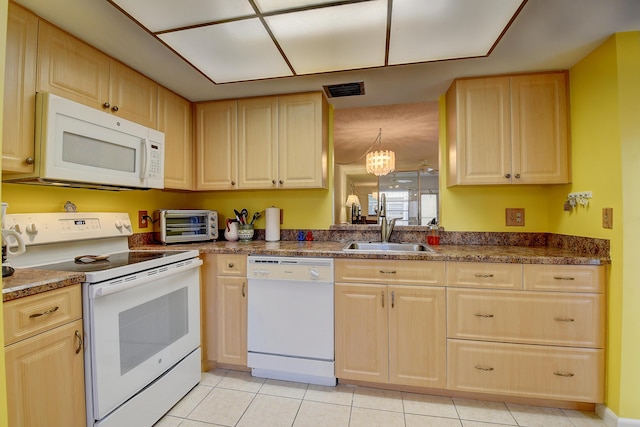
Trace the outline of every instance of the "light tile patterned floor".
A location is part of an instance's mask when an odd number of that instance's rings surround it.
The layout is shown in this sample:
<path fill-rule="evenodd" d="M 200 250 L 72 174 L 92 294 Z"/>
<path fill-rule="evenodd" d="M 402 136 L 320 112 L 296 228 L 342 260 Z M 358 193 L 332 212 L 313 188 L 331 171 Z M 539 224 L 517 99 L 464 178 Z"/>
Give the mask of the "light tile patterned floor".
<path fill-rule="evenodd" d="M 255 378 L 244 372 L 217 370 L 203 374 L 200 383 L 165 415 L 154 427 L 206 427 L 217 426 L 242 427 L 461 427 L 527 426 L 532 427 L 605 427 L 604 423 L 594 413 L 548 408 L 417 394 L 342 385 L 329 387 Z"/>

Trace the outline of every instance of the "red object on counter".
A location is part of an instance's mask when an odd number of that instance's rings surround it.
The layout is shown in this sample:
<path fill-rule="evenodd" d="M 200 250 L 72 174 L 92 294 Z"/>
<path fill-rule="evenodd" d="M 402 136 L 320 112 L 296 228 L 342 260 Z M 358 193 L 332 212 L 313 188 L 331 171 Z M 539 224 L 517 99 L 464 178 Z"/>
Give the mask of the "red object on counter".
<path fill-rule="evenodd" d="M 309 231 L 306 234 L 306 236 L 305 240 L 308 241 L 313 241 L 313 236 L 311 231 Z"/>

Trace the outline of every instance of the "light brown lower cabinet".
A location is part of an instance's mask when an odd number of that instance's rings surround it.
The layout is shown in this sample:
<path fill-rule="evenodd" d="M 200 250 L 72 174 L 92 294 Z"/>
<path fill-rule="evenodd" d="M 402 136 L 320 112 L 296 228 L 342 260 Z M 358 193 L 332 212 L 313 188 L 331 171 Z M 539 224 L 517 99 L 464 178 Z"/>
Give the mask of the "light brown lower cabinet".
<path fill-rule="evenodd" d="M 217 363 L 234 365 L 240 367 L 246 367 L 247 363 L 247 302 L 248 290 L 246 274 L 246 255 L 225 254 L 217 256 L 217 278 L 216 289 L 217 323 L 216 327 L 217 333 L 217 340 L 216 347 L 217 355 L 216 359 Z"/>
<path fill-rule="evenodd" d="M 446 384 L 445 376 L 446 350 L 445 291 L 443 287 L 414 285 L 358 283 L 344 283 L 339 280 L 358 280 L 358 275 L 352 273 L 359 269 L 366 275 L 372 273 L 389 275 L 387 282 L 402 281 L 403 271 L 392 268 L 392 263 L 357 260 L 336 260 L 335 311 L 336 329 L 336 376 L 341 379 L 435 388 L 444 388 Z M 444 277 L 444 263 L 426 262 L 423 271 L 433 274 L 431 267 L 436 267 L 437 277 Z"/>
<path fill-rule="evenodd" d="M 12 427 L 86 427 L 83 340 L 83 328 L 81 314 L 80 284 L 10 301 L 4 304 L 5 344 L 5 355 L 8 415 L 9 423 Z"/>
<path fill-rule="evenodd" d="M 448 357 L 448 389 L 468 392 L 491 393 L 539 398 L 585 402 L 602 402 L 604 397 L 604 350 L 591 348 L 578 348 L 471 341 L 450 339 L 447 343 Z"/>

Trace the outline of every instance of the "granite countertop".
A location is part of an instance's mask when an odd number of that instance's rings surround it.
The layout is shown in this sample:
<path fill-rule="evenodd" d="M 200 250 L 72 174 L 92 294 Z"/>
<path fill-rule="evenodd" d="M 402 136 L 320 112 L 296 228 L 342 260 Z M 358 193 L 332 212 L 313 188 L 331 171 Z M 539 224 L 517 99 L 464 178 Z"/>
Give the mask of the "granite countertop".
<path fill-rule="evenodd" d="M 3 291 L 2 295 L 3 302 L 35 294 L 55 289 L 80 283 L 84 280 L 85 276 L 83 273 L 78 273 L 44 270 L 39 270 L 24 268 L 17 268 L 12 276 L 6 277 L 2 279 Z"/>
<path fill-rule="evenodd" d="M 610 259 L 606 257 L 581 254 L 570 250 L 539 246 L 446 245 L 430 246 L 434 251 L 406 252 L 387 252 L 344 251 L 345 242 L 325 241 L 290 241 L 268 242 L 255 240 L 250 242 L 202 242 L 186 244 L 156 245 L 144 245 L 134 249 L 156 250 L 160 247 L 170 250 L 182 250 L 195 249 L 203 253 L 227 253 L 284 256 L 308 256 L 358 259 L 394 259 L 440 261 L 482 262 L 505 263 L 549 264 L 601 265 L 610 263 Z"/>
<path fill-rule="evenodd" d="M 289 241 L 267 242 L 263 240 L 254 240 L 250 242 L 203 242 L 167 245 L 151 244 L 131 247 L 136 250 L 197 250 L 201 253 L 257 255 L 323 257 L 361 259 L 412 260 L 540 264 L 603 265 L 610 264 L 610 257 L 585 254 L 570 250 L 543 246 L 468 245 L 446 245 L 430 246 L 434 251 L 406 252 L 387 252 L 344 251 L 345 242 L 331 241 Z M 22 269 L 17 269 L 13 275 L 3 279 L 3 302 L 82 282 L 85 274 L 57 271 Z"/>

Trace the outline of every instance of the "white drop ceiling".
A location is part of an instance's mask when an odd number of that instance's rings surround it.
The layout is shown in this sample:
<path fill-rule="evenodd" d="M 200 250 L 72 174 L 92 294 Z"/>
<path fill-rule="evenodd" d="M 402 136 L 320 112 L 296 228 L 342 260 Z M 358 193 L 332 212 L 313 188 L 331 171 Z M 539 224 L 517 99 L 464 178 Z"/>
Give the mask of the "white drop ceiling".
<path fill-rule="evenodd" d="M 344 0 L 340 1 L 294 0 L 196 0 L 185 2 L 166 0 L 108 0 L 216 84 L 296 76 L 445 60 L 487 56 L 526 0 Z"/>

